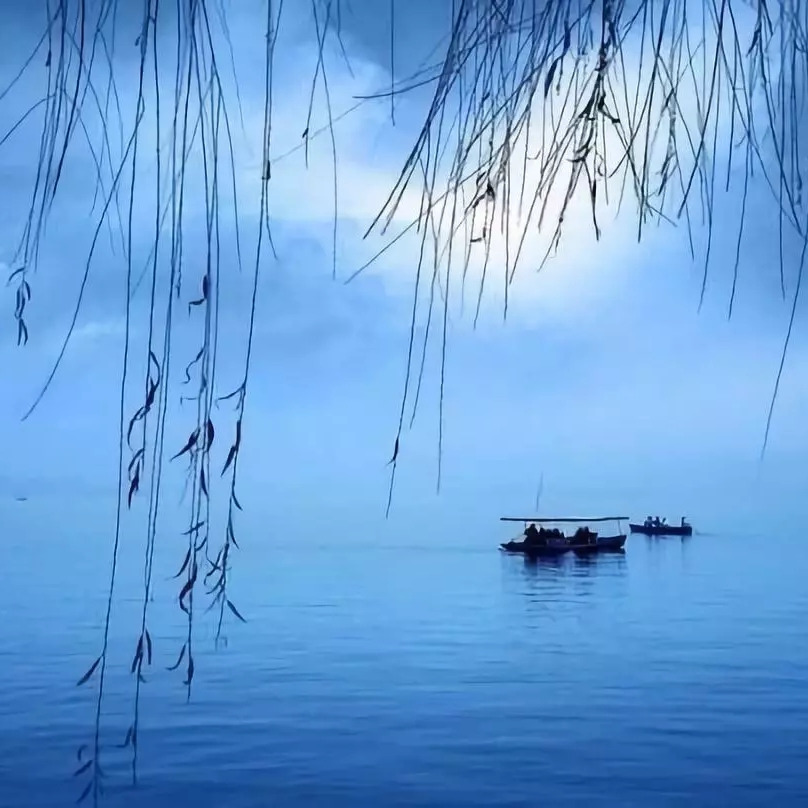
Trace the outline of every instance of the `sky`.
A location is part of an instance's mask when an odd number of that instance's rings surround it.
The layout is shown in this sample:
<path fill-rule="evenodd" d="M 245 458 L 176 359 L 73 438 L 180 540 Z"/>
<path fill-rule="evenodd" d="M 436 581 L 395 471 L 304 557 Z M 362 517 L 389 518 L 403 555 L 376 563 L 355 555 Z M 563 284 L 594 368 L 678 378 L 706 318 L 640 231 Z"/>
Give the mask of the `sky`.
<path fill-rule="evenodd" d="M 453 298 L 448 331 L 441 488 L 437 494 L 439 351 L 430 350 L 417 418 L 403 433 L 391 519 L 383 519 L 406 361 L 418 241 L 405 239 L 349 284 L 344 281 L 385 243 L 378 236 L 362 237 L 397 177 L 430 102 L 425 89 L 397 99 L 394 126 L 386 99 L 364 102 L 336 123 L 339 207 L 336 281 L 332 277 L 331 147 L 327 133 L 310 142 L 308 168 L 299 148 L 274 163 L 269 206 L 277 258 L 265 262 L 259 288 L 255 352 L 247 409 L 242 501 L 251 524 L 267 535 L 398 535 L 414 531 L 439 537 L 459 525 L 482 541 L 499 540 L 499 516 L 532 510 L 539 480 L 543 478 L 542 511 L 687 515 L 713 528 L 775 512 L 790 520 L 806 515 L 800 501 L 806 480 L 808 373 L 805 306 L 800 304 L 765 459 L 760 459 L 767 414 L 788 323 L 795 278 L 789 274 L 786 301 L 781 297 L 777 264 L 777 222 L 768 188 L 753 181 L 734 313 L 728 317 L 740 198 L 735 190 L 719 200 L 706 297 L 699 308 L 703 264 L 692 260 L 683 228 L 665 224 L 650 230 L 638 245 L 632 211 L 611 212 L 598 243 L 584 209 L 571 216 L 558 255 L 538 274 L 538 253 L 529 253 L 515 279 L 506 321 L 496 291 L 487 297 L 475 329 L 472 306 Z M 17 348 L 13 289 L 3 290 L 0 326 L 0 447 L 0 510 L 7 524 L 53 527 L 56 503 L 61 519 L 105 526 L 114 506 L 119 371 L 124 329 L 122 256 L 101 239 L 74 336 L 54 383 L 31 419 L 20 421 L 47 376 L 69 323 L 93 229 L 90 154 L 79 145 L 67 167 L 33 284 L 28 346 Z M 255 23 L 260 3 L 226 5 L 244 118 L 234 132 L 241 226 L 253 234 L 261 179 L 263 35 Z M 390 84 L 388 22 L 374 0 L 353 0 L 341 23 L 350 72 L 333 41 L 326 50 L 332 107 L 337 114 Z M 289 3 L 278 54 L 273 138 L 276 157 L 300 146 L 317 52 L 309 5 Z M 34 116 L 0 148 L 0 262 L 10 266 L 31 190 L 40 123 Z M 397 17 L 397 69 L 402 75 L 419 63 L 446 35 L 449 3 L 418 1 Z M 249 273 L 238 275 L 231 248 L 222 269 L 232 277 L 223 305 L 222 385 L 238 377 Z M 17 1 L 0 31 L 0 85 L 11 79 L 42 31 L 41 10 Z M 42 92 L 43 70 L 37 66 L 3 102 L 2 130 Z M 123 108 L 134 107 L 137 48 L 120 47 L 115 56 Z M 197 195 L 189 193 L 186 265 L 205 260 L 199 239 L 205 210 Z M 142 264 L 149 253 L 153 209 L 146 200 L 135 211 L 135 246 Z M 800 246 L 790 239 L 785 252 L 793 269 Z M 180 494 L 180 474 L 171 470 L 167 482 Z M 316 128 L 326 123 L 322 103 L 315 106 Z M 142 153 L 154 154 L 154 138 L 146 133 Z M 176 351 L 192 358 L 192 346 L 180 340 Z M 144 179 L 153 171 L 153 160 L 143 156 Z M 223 238 L 233 244 L 232 217 Z"/>

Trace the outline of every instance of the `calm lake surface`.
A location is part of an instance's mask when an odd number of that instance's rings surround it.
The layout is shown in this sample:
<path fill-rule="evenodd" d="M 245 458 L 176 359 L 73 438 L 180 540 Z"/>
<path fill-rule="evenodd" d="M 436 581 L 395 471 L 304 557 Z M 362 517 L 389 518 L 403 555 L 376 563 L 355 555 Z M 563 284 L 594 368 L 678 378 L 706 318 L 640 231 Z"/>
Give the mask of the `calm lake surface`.
<path fill-rule="evenodd" d="M 268 806 L 745 806 L 808 805 L 808 545 L 796 529 L 793 535 L 695 535 L 691 540 L 630 537 L 625 555 L 533 564 L 496 552 L 497 538 L 442 550 L 430 537 L 381 544 L 358 539 L 338 548 L 325 542 L 301 548 L 279 540 L 241 551 L 232 596 L 250 623 L 228 622 L 228 647 L 214 651 L 211 619 L 200 621 L 192 704 L 185 704 L 182 671 L 167 673 L 183 642 L 174 582 L 158 576 L 152 613 L 155 665 L 142 692 L 139 788 L 127 787 L 132 750 L 118 748 L 131 721 L 134 684 L 128 670 L 135 644 L 140 606 L 136 586 L 143 565 L 126 563 L 115 608 L 109 692 L 102 727 L 107 785 L 102 805 L 261 808 Z M 86 781 L 73 775 L 77 747 L 92 740 L 95 688 L 74 685 L 98 653 L 108 553 L 105 545 L 68 555 L 58 535 L 44 540 L 20 533 L 4 538 L 4 582 L 0 597 L 0 807 L 73 805 Z"/>

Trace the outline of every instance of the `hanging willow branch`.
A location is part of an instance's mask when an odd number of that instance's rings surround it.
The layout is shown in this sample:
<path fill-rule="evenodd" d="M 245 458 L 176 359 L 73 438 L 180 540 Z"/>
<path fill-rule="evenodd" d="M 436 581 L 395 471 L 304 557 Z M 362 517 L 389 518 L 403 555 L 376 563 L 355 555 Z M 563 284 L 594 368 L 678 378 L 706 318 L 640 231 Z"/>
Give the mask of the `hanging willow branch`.
<path fill-rule="evenodd" d="M 808 7 L 796 1 L 740 3 L 735 0 L 592 0 L 513 0 L 503 3 L 470 0 L 457 2 L 444 61 L 397 92 L 432 84 L 434 88 L 425 121 L 390 193 L 367 233 L 390 234 L 386 246 L 349 278 L 357 277 L 409 232 L 418 231 L 423 239 L 416 277 L 406 375 L 390 480 L 391 496 L 408 401 L 417 409 L 427 344 L 431 336 L 436 282 L 441 293 L 439 436 L 442 440 L 448 306 L 453 277 L 460 277 L 462 295 L 472 267 L 478 276 L 475 323 L 491 272 L 498 272 L 505 316 L 518 268 L 538 270 L 563 246 L 564 223 L 587 206 L 596 239 L 602 235 L 601 213 L 609 204 L 634 210 L 638 241 L 653 221 L 682 222 L 695 258 L 694 229 L 702 221 L 706 232 L 701 298 L 705 295 L 712 248 L 714 209 L 720 195 L 739 185 L 742 199 L 730 307 L 731 314 L 738 279 L 750 178 L 756 175 L 771 191 L 780 212 L 779 273 L 785 297 L 784 232 L 805 241 L 808 231 L 801 187 L 806 165 L 802 127 L 808 84 Z M 431 284 L 421 283 L 425 252 L 431 254 Z M 420 316 L 424 322 L 420 350 L 413 344 Z M 548 235 L 538 252 L 535 237 Z"/>
<path fill-rule="evenodd" d="M 402 123 L 395 104 L 404 95 L 431 92 L 421 127 L 385 202 L 367 230 L 387 238 L 381 250 L 348 278 L 352 280 L 409 234 L 418 238 L 406 373 L 391 467 L 389 510 L 407 422 L 412 425 L 418 407 L 428 342 L 440 334 L 439 446 L 442 450 L 450 299 L 475 281 L 475 322 L 486 290 L 496 283 L 506 316 L 520 267 L 538 271 L 564 244 L 565 224 L 583 209 L 599 239 L 607 205 L 630 210 L 640 240 L 653 221 L 680 222 L 693 251 L 696 226 L 706 225 L 702 298 L 708 282 L 715 204 L 734 186 L 742 198 L 729 311 L 735 298 L 751 178 L 768 188 L 779 211 L 779 268 L 782 293 L 786 293 L 785 239 L 808 237 L 802 178 L 806 170 L 803 119 L 808 93 L 808 4 L 793 0 L 459 0 L 448 3 L 442 59 L 405 75 L 395 38 L 407 5 L 390 2 L 389 83 L 377 93 L 360 97 L 348 110 L 332 110 L 328 70 L 329 42 L 352 72 L 342 36 L 344 21 L 341 0 L 310 0 L 310 32 L 317 52 L 302 143 L 279 156 L 272 141 L 278 40 L 285 0 L 264 0 L 252 31 L 264 50 L 262 155 L 255 199 L 239 199 L 233 114 L 245 123 L 226 6 L 218 0 L 40 0 L 42 34 L 0 95 L 0 150 L 39 127 L 26 213 L 18 243 L 3 257 L 13 298 L 14 335 L 20 347 L 38 339 L 30 317 L 37 304 L 36 283 L 51 282 L 36 274 L 70 170 L 89 158 L 94 182 L 88 249 L 77 271 L 78 295 L 69 306 L 69 325 L 55 363 L 28 415 L 47 394 L 73 335 L 102 238 L 115 257 L 107 274 L 118 272 L 126 333 L 121 365 L 118 508 L 113 545 L 113 567 L 100 653 L 78 683 L 98 685 L 94 742 L 80 750 L 77 776 L 88 779 L 82 797 L 100 797 L 101 779 L 99 730 L 122 520 L 128 512 L 144 527 L 144 592 L 140 621 L 133 629 L 134 714 L 123 744 L 133 749 L 132 774 L 136 780 L 139 707 L 144 674 L 157 652 L 149 628 L 155 544 L 164 503 L 161 478 L 170 461 L 187 464 L 187 518 L 174 594 L 188 621 L 184 643 L 169 651 L 190 695 L 194 671 L 194 620 L 202 598 L 215 610 L 217 640 L 227 618 L 245 621 L 231 596 L 231 564 L 237 544 L 238 472 L 243 445 L 259 283 L 268 249 L 274 252 L 269 215 L 273 164 L 302 148 L 306 161 L 312 139 L 328 134 L 333 168 L 333 272 L 337 271 L 338 180 L 336 127 L 357 107 L 378 100 L 389 107 L 391 122 Z M 240 368 L 234 382 L 222 368 L 233 368 L 232 336 L 219 333 L 221 291 L 240 279 L 244 263 L 240 207 L 255 216 Z M 188 258 L 188 200 L 204 200 L 204 250 Z M 142 264 L 133 233 L 144 210 L 150 223 L 150 254 Z M 321 89 L 328 123 L 315 129 L 313 109 Z M 220 533 L 212 527 L 212 508 L 221 501 L 226 519 Z M 800 262 L 792 306 L 792 324 L 803 270 Z M 2 206 L 17 207 L 6 185 Z M 219 362 L 227 336 L 228 363 Z M 193 400 L 194 413 L 175 405 Z M 133 100 L 122 91 L 137 86 Z"/>

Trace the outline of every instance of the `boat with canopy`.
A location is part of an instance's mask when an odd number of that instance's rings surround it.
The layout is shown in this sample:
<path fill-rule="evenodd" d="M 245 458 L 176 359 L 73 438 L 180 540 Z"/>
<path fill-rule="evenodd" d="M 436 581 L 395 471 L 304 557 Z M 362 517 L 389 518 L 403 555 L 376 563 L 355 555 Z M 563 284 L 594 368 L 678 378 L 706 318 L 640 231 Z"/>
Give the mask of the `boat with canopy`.
<path fill-rule="evenodd" d="M 584 555 L 605 551 L 623 551 L 627 536 L 623 529 L 623 523 L 629 519 L 624 516 L 610 517 L 578 518 L 567 517 L 555 518 L 538 517 L 534 518 L 514 517 L 502 517 L 500 521 L 511 523 L 522 523 L 523 531 L 519 536 L 500 545 L 500 549 L 509 553 L 516 553 L 531 557 L 549 557 L 562 555 L 568 552 Z"/>

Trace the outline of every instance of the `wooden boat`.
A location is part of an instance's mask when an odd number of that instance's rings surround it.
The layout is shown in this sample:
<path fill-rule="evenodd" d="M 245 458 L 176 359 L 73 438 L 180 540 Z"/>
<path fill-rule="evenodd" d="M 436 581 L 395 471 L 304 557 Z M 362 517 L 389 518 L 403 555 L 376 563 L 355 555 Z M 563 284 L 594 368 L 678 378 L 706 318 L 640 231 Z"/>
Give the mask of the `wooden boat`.
<path fill-rule="evenodd" d="M 632 533 L 638 533 L 650 536 L 691 536 L 693 531 L 692 524 L 691 526 L 683 516 L 679 525 L 669 525 L 663 519 L 660 523 L 656 520 L 647 519 L 641 524 L 629 523 L 629 528 Z"/>
<path fill-rule="evenodd" d="M 622 521 L 628 517 L 564 518 L 525 518 L 503 517 L 500 521 L 509 522 L 520 522 L 524 524 L 523 535 L 500 545 L 501 550 L 510 553 L 518 553 L 532 558 L 547 557 L 556 557 L 571 551 L 582 556 L 604 551 L 623 551 L 627 536 L 622 532 Z M 602 536 L 588 527 L 590 523 L 617 522 L 618 530 L 614 535 Z M 572 536 L 566 535 L 560 526 L 566 527 L 574 524 L 579 525 Z"/>

